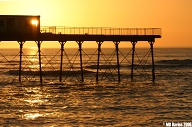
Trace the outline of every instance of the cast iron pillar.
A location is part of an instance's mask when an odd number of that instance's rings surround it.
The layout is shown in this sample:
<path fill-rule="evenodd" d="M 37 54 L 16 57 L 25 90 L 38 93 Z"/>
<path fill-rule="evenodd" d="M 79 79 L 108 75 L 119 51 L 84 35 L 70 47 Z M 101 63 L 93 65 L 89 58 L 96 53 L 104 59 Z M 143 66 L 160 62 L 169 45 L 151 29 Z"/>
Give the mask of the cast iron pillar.
<path fill-rule="evenodd" d="M 38 49 L 39 61 L 39 70 L 40 82 L 42 85 L 42 72 L 41 59 L 41 45 L 42 41 L 36 41 L 37 47 L 38 45 Z"/>
<path fill-rule="evenodd" d="M 130 43 L 132 43 L 132 59 L 131 72 L 131 79 L 133 82 L 133 78 L 134 68 L 134 62 L 135 50 L 135 46 L 137 42 L 134 41 Z"/>
<path fill-rule="evenodd" d="M 155 67 L 154 62 L 154 53 L 153 46 L 154 42 L 149 42 L 151 51 L 152 63 L 152 79 L 154 83 L 155 79 L 155 68 L 154 65 Z"/>
<path fill-rule="evenodd" d="M 23 51 L 22 51 L 24 43 L 26 42 L 24 41 L 18 41 L 18 42 L 20 46 L 20 56 L 19 69 L 19 82 L 21 82 L 21 78 L 22 66 L 22 57 Z"/>
<path fill-rule="evenodd" d="M 81 81 L 84 82 L 83 68 L 82 54 L 82 47 L 83 41 L 77 41 L 79 48 L 80 57 L 80 61 L 81 75 Z"/>
<path fill-rule="evenodd" d="M 59 81 L 62 82 L 62 78 L 63 70 L 62 71 L 63 67 L 63 56 L 64 48 L 64 44 L 67 42 L 59 42 L 61 45 L 61 55 L 60 68 L 60 76 Z"/>
<path fill-rule="evenodd" d="M 119 57 L 119 43 L 121 42 L 117 41 L 115 42 L 114 42 L 116 49 L 117 62 L 118 76 L 118 81 L 120 84 L 120 70 Z"/>
<path fill-rule="evenodd" d="M 98 46 L 98 55 L 97 64 L 97 68 L 96 79 L 97 84 L 98 83 L 99 69 L 100 60 L 101 46 L 103 42 L 97 42 Z"/>

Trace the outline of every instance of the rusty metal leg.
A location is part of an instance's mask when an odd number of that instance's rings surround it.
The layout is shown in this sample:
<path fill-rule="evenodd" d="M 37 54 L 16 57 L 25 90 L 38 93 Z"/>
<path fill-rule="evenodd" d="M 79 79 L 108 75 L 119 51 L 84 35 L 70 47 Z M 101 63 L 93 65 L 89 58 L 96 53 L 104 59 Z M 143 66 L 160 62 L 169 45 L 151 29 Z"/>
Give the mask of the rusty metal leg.
<path fill-rule="evenodd" d="M 82 54 L 82 45 L 83 41 L 79 41 L 77 42 L 79 46 L 80 60 L 81 75 L 81 81 L 84 82 L 83 68 Z"/>
<path fill-rule="evenodd" d="M 62 67 L 63 63 L 63 56 L 64 48 L 64 44 L 67 42 L 59 42 L 61 45 L 61 55 L 60 68 L 60 76 L 59 81 L 62 82 L 62 77 L 63 69 L 62 71 L 63 65 Z"/>
<path fill-rule="evenodd" d="M 19 82 L 21 82 L 21 78 L 22 66 L 22 57 L 23 51 L 22 51 L 24 43 L 26 42 L 24 41 L 18 41 L 18 42 L 20 46 L 20 56 L 19 69 Z"/>
<path fill-rule="evenodd" d="M 120 84 L 120 70 L 119 57 L 119 43 L 121 42 L 118 41 L 113 43 L 115 44 L 116 47 L 116 50 L 117 62 L 118 76 L 118 81 Z"/>
<path fill-rule="evenodd" d="M 97 64 L 97 68 L 96 79 L 97 84 L 98 83 L 99 69 L 100 58 L 101 46 L 103 42 L 97 42 L 98 46 L 98 55 Z"/>
<path fill-rule="evenodd" d="M 154 65 L 155 67 L 154 62 L 154 55 L 153 46 L 154 42 L 149 42 L 150 44 L 151 53 L 152 61 L 152 79 L 153 83 L 155 80 L 155 68 Z"/>
<path fill-rule="evenodd" d="M 134 68 L 134 60 L 135 50 L 135 46 L 137 42 L 131 42 L 132 44 L 132 59 L 131 72 L 131 79 L 133 82 L 133 78 Z"/>
<path fill-rule="evenodd" d="M 39 70 L 40 82 L 42 85 L 42 72 L 41 59 L 41 45 L 42 41 L 36 41 L 38 48 L 39 62 Z"/>

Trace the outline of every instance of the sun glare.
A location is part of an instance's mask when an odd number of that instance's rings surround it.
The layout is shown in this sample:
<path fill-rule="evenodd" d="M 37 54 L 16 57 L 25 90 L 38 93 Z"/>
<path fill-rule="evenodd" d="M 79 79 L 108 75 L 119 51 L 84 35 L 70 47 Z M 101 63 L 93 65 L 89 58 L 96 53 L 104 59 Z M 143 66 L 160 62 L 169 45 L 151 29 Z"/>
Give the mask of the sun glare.
<path fill-rule="evenodd" d="M 36 20 L 32 20 L 31 23 L 37 27 L 38 23 L 38 21 Z"/>

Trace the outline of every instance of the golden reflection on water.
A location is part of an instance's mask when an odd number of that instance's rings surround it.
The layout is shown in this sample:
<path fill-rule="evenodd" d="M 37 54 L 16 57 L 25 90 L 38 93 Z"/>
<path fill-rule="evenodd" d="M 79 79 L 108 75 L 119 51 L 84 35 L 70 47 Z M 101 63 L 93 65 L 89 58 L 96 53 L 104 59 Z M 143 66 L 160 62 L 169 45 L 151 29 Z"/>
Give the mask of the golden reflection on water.
<path fill-rule="evenodd" d="M 0 108 L 4 108 L 1 112 L 0 121 L 2 123 L 6 123 L 7 125 L 11 122 L 13 126 L 16 122 L 18 125 L 29 126 L 42 126 L 46 127 L 55 126 L 121 126 L 141 126 L 155 126 L 162 125 L 162 121 L 166 121 L 166 118 L 177 118 L 176 115 L 181 115 L 182 118 L 187 119 L 192 112 L 190 107 L 191 101 L 189 97 L 188 101 L 185 96 L 181 96 L 186 93 L 191 93 L 191 88 L 188 88 L 184 91 L 179 87 L 172 89 L 168 85 L 167 87 L 163 85 L 159 86 L 150 85 L 146 84 L 142 85 L 137 84 L 125 85 L 107 84 L 102 86 L 98 84 L 94 85 L 74 86 L 70 85 L 70 86 L 65 85 L 59 86 L 55 84 L 40 86 L 35 84 L 31 85 L 26 84 L 16 86 L 12 85 L 3 87 L 3 89 L 0 93 Z M 185 111 L 178 111 L 179 107 L 185 109 Z M 170 93 L 174 93 L 172 96 L 169 96 Z M 47 123 L 44 125 L 41 123 Z M 182 94 L 177 92 L 182 92 Z"/>
<path fill-rule="evenodd" d="M 28 67 L 30 71 L 36 71 L 39 67 L 39 63 L 38 52 L 38 48 L 36 47 L 29 47 L 27 50 L 27 58 L 29 62 L 29 63 Z M 43 64 L 40 66 L 45 66 Z"/>
<path fill-rule="evenodd" d="M 48 98 L 46 97 L 51 96 L 49 95 L 43 94 L 42 89 L 41 87 L 30 88 L 26 87 L 25 89 L 27 93 L 32 93 L 29 97 L 28 95 L 28 99 L 27 97 L 24 101 L 26 105 L 31 106 L 32 109 L 34 108 L 32 107 L 36 107 L 41 105 L 45 105 L 48 101 L 49 100 L 44 98 Z M 33 120 L 37 118 L 46 116 L 49 115 L 43 112 L 38 111 L 40 110 L 34 109 L 34 110 L 28 110 L 25 112 L 23 112 L 22 118 L 24 119 L 31 120 L 29 119 Z"/>
<path fill-rule="evenodd" d="M 23 115 L 23 118 L 26 119 L 30 120 L 31 118 L 33 120 L 39 117 L 42 117 L 43 115 L 44 114 L 34 113 L 31 113 Z"/>
<path fill-rule="evenodd" d="M 44 119 L 53 117 L 55 118 L 60 116 L 63 114 L 60 114 L 60 110 L 65 109 L 68 107 L 66 106 L 56 107 L 52 106 L 55 105 L 51 102 L 50 98 L 53 98 L 51 94 L 52 93 L 47 92 L 47 89 L 46 89 L 42 87 L 25 87 L 24 89 L 28 95 L 25 99 L 20 98 L 22 99 L 19 101 L 22 101 L 25 105 L 26 106 L 31 108 L 21 110 L 17 111 L 21 113 L 20 117 L 21 119 L 30 120 L 36 120 L 41 118 Z"/>

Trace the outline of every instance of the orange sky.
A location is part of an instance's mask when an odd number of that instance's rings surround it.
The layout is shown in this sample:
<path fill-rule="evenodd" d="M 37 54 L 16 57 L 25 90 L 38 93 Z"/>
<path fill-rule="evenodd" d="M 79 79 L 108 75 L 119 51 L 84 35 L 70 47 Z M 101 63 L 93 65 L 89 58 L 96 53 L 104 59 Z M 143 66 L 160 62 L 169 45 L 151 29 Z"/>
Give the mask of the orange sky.
<path fill-rule="evenodd" d="M 162 28 L 162 38 L 156 40 L 155 47 L 192 47 L 192 37 L 191 33 L 192 29 L 192 0 L 93 0 L 31 0 L 5 0 L 0 2 L 0 9 L 1 7 L 0 15 L 41 15 L 41 26 L 75 26 L 84 27 L 88 26 L 95 27 L 116 27 L 139 28 Z M 48 43 L 47 47 L 58 47 L 58 44 Z M 144 46 L 148 46 L 147 42 L 142 42 L 138 44 L 140 47 Z M 19 45 L 15 43 L 10 45 L 16 47 Z M 113 46 L 113 44 L 109 45 L 109 43 L 104 46 Z M 75 43 L 69 46 L 69 47 L 73 47 Z M 92 46 L 87 43 L 87 47 Z M 122 47 L 126 45 L 126 43 L 121 45 Z"/>

